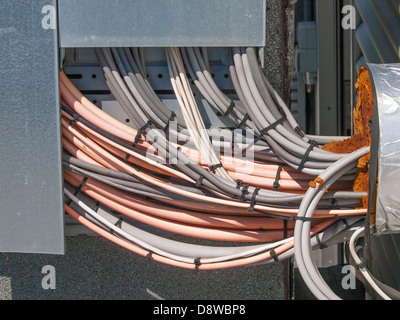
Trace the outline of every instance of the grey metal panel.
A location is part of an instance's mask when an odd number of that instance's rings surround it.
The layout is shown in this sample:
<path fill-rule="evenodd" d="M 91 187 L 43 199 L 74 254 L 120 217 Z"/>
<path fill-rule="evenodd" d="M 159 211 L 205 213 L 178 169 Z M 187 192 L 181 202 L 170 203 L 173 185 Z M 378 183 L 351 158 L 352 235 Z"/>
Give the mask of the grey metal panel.
<path fill-rule="evenodd" d="M 210 47 L 225 46 L 265 46 L 265 18 L 266 4 L 264 0 L 164 0 L 59 0 L 59 11 L 60 47 L 109 47 L 132 46 L 159 47 L 182 46 L 206 46 Z"/>
<path fill-rule="evenodd" d="M 338 104 L 340 100 L 338 86 L 338 48 L 337 1 L 316 1 L 318 32 L 318 72 L 317 83 L 316 130 L 317 135 L 338 135 L 339 131 Z"/>
<path fill-rule="evenodd" d="M 368 31 L 364 23 L 361 23 L 359 27 L 357 28 L 356 33 L 356 38 L 357 40 L 361 50 L 364 54 L 364 58 L 367 63 L 372 63 L 370 62 L 379 63 L 384 61 L 380 58 L 380 57 L 376 47 L 374 45 L 371 38 L 368 33 Z"/>
<path fill-rule="evenodd" d="M 61 144 L 58 84 L 58 66 L 57 29 L 43 29 L 42 21 L 46 16 L 47 11 L 42 15 L 42 9 L 46 4 L 56 8 L 56 0 L 1 0 L 0 5 L 0 55 L 1 59 L 0 72 L 0 130 L 1 134 L 0 145 L 0 252 L 28 252 L 64 254 L 62 171 L 61 166 Z"/>
<path fill-rule="evenodd" d="M 365 257 L 367 268 L 372 275 L 380 282 L 398 291 L 400 290 L 400 279 L 398 270 L 400 270 L 400 234 L 387 234 L 378 236 L 374 234 L 370 234 L 368 240 L 368 250 Z M 381 298 L 373 291 L 370 295 L 375 295 L 375 299 Z"/>
<path fill-rule="evenodd" d="M 362 21 L 357 30 L 357 39 L 367 63 L 396 63 L 400 62 L 400 18 L 399 1 L 395 0 L 356 0 L 355 3 Z M 354 57 L 357 59 L 360 57 Z"/>

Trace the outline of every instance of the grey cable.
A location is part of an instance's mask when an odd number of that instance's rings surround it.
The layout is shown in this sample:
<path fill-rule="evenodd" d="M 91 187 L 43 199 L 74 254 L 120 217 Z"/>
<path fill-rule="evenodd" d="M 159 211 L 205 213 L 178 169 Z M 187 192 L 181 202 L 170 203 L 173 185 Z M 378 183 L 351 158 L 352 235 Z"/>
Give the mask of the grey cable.
<path fill-rule="evenodd" d="M 300 220 L 296 221 L 294 237 L 295 241 L 295 254 L 300 273 L 309 288 L 318 299 L 340 299 L 337 295 L 333 293 L 320 276 L 315 276 L 319 274 L 309 254 L 310 252 L 310 245 L 308 239 L 309 237 L 310 223 L 306 221 Z M 319 177 L 324 181 L 328 181 L 322 186 L 317 185 L 317 188 L 309 188 L 299 208 L 298 216 L 308 218 L 312 217 L 313 211 L 324 193 L 327 187 L 335 181 L 351 167 L 354 166 L 354 162 L 364 155 L 369 152 L 369 148 L 363 148 L 346 156 L 324 171 Z M 313 277 L 310 273 L 314 275 Z"/>

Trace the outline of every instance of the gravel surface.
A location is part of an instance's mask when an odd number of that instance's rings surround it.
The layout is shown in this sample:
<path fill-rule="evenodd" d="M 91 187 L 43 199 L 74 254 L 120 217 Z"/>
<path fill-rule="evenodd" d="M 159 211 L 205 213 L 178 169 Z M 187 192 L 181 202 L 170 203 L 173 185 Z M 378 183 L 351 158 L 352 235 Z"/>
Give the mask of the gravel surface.
<path fill-rule="evenodd" d="M 222 270 L 210 271 L 197 271 L 179 269 L 158 263 L 132 253 L 100 237 L 81 235 L 66 238 L 66 255 L 3 253 L 0 257 L 0 300 L 92 300 L 101 299 L 110 300 L 117 299 L 152 300 L 156 299 L 177 300 L 283 300 L 285 291 L 282 276 L 283 268 L 280 263 Z M 48 273 L 42 273 L 42 268 L 49 265 L 53 266 L 55 271 L 55 289 L 43 289 L 42 282 Z"/>

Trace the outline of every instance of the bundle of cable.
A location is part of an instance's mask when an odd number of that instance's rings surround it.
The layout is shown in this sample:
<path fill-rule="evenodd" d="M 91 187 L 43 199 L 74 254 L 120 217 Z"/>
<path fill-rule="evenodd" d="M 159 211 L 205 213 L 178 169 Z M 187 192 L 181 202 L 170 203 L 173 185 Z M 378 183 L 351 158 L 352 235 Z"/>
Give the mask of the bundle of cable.
<path fill-rule="evenodd" d="M 120 122 L 94 105 L 73 85 L 64 72 L 60 73 L 63 155 L 66 203 L 65 211 L 86 226 L 108 239 L 134 252 L 160 262 L 183 268 L 209 270 L 280 261 L 295 255 L 295 226 L 303 222 L 312 247 L 325 243 L 339 243 L 344 230 L 359 222 L 366 213 L 366 209 L 356 209 L 365 193 L 352 190 L 360 153 L 338 154 L 324 150 L 319 146 L 327 141 L 341 141 L 342 137 L 305 136 L 288 109 L 264 76 L 253 48 L 232 49 L 231 76 L 239 101 L 234 101 L 223 94 L 212 79 L 206 48 L 167 48 L 166 53 L 172 86 L 182 111 L 182 117 L 171 111 L 156 94 L 146 76 L 143 52 L 135 48 L 97 48 L 96 53 L 111 92 L 129 117 L 133 127 Z M 223 115 L 235 123 L 236 128 L 223 130 L 223 139 L 210 139 L 213 134 L 204 124 L 188 83 L 188 74 L 206 100 Z M 309 203 L 309 190 L 322 190 L 312 205 L 312 217 L 303 214 L 305 203 Z M 239 145 L 239 154 L 252 151 L 252 158 L 238 156 L 232 151 L 221 154 L 221 150 L 233 144 Z M 254 139 L 247 141 L 239 129 L 252 130 Z M 160 235 L 151 230 L 162 230 L 171 236 Z M 172 239 L 176 235 L 184 236 L 187 241 Z M 341 161 L 346 161 L 345 167 L 338 165 Z"/>

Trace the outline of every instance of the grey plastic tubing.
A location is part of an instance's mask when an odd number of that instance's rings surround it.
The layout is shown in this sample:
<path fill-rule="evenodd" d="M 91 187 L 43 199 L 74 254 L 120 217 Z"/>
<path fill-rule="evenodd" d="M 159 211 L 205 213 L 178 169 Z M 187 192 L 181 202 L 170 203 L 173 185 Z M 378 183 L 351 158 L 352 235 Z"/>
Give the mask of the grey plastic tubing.
<path fill-rule="evenodd" d="M 294 164 L 294 167 L 299 165 L 301 161 L 297 159 L 278 146 L 275 146 L 275 149 L 279 149 L 281 154 L 287 156 L 285 157 L 289 162 Z M 116 49 L 112 48 L 113 51 L 117 57 L 117 61 L 119 61 L 119 67 L 122 72 L 126 74 L 124 67 L 122 64 L 121 60 L 116 52 L 115 53 Z M 308 161 L 307 165 L 313 167 L 314 169 L 325 168 L 325 166 L 321 166 L 321 164 L 316 163 Z M 112 70 L 115 70 L 116 68 L 111 61 L 109 50 L 104 49 L 107 57 L 108 62 L 111 66 Z M 153 120 L 159 120 L 159 124 L 164 125 L 166 124 L 158 118 L 153 116 L 149 117 Z M 145 102 L 144 104 L 145 108 L 147 109 L 147 113 L 151 115 L 152 111 Z M 307 170 L 306 168 L 306 173 L 312 174 L 314 175 L 318 173 L 317 171 L 313 170 Z M 135 95 L 135 98 L 139 100 L 139 104 L 142 100 L 143 105 L 143 99 L 141 99 L 141 95 Z M 136 92 L 135 87 L 131 85 L 130 87 L 133 92 Z M 190 140 L 190 137 L 184 137 L 183 139 L 186 141 Z M 143 113 L 139 112 L 142 110 L 137 111 L 141 114 L 144 119 Z M 119 83 L 121 86 L 121 79 L 119 79 Z M 122 103 L 126 106 L 126 101 Z M 212 78 L 208 80 L 212 82 Z M 125 94 L 127 90 L 125 87 Z M 134 104 L 137 109 L 138 106 Z M 291 114 L 288 111 L 287 114 Z M 131 101 L 134 99 L 130 99 Z M 164 105 L 164 109 L 166 108 Z M 214 86 L 215 89 L 215 83 Z M 182 134 L 181 137 L 182 140 Z M 126 65 L 126 60 L 125 63 Z M 116 72 L 118 71 L 113 71 Z M 166 111 L 169 112 L 171 111 Z"/>
<path fill-rule="evenodd" d="M 215 83 L 207 69 L 202 60 L 198 60 L 198 56 L 200 55 L 198 48 L 181 48 L 180 50 L 187 69 L 192 79 L 199 90 L 207 100 L 210 103 L 217 109 L 218 109 L 221 114 L 225 114 L 228 108 L 233 101 L 220 92 L 219 88 L 215 84 Z M 237 109 L 236 104 L 232 113 L 228 114 L 228 118 L 236 123 L 245 116 L 239 112 L 241 111 Z M 239 113 L 236 117 L 232 117 L 235 113 Z"/>
<path fill-rule="evenodd" d="M 127 175 L 124 173 L 115 172 L 112 170 L 99 167 L 68 156 L 64 155 L 64 161 L 70 162 L 75 165 L 88 170 L 112 177 L 115 177 L 119 179 L 125 179 L 128 181 L 138 182 L 139 181 L 146 185 L 147 182 L 132 176 Z M 114 137 L 113 135 L 98 128 L 86 120 L 78 116 L 77 120 L 82 123 L 98 133 L 103 135 L 114 142 L 120 144 L 124 147 L 136 152 L 143 154 L 143 151 L 132 146 L 118 139 L 118 137 Z M 336 191 L 332 192 L 328 192 L 324 197 L 324 199 L 338 199 L 338 205 L 346 205 L 345 201 L 341 199 L 359 199 L 363 196 L 365 196 L 365 193 L 359 193 L 351 191 Z M 204 195 L 205 189 L 201 188 L 194 188 L 188 189 L 188 187 L 184 185 L 180 186 L 179 183 L 177 186 L 184 188 L 193 192 L 200 190 Z M 181 170 L 189 176 L 193 173 L 185 166 L 181 166 Z M 67 113 L 74 119 L 77 115 L 71 111 L 65 108 L 62 109 Z M 213 193 L 214 192 L 210 189 L 205 190 L 209 193 Z M 218 197 L 224 197 L 220 194 L 217 194 Z M 229 195 L 225 197 L 230 198 Z M 159 189 L 158 187 L 155 189 Z"/>
<path fill-rule="evenodd" d="M 209 64 L 202 59 L 200 51 L 198 48 L 181 48 L 180 52 L 190 75 L 196 86 L 202 94 L 205 99 L 229 120 L 236 125 L 239 125 L 244 115 L 237 117 L 232 117 L 232 113 L 238 113 L 240 114 L 240 106 L 236 104 L 235 105 L 233 112 L 226 115 L 225 114 L 228 108 L 233 101 L 221 92 L 213 80 L 212 76 L 208 70 Z M 244 123 L 257 134 L 257 130 L 251 122 L 247 121 Z M 224 141 L 230 142 L 233 134 L 224 135 Z M 265 145 L 261 139 L 256 145 Z M 192 63 L 195 67 L 195 71 L 192 67 Z M 185 52 L 189 50 L 189 55 Z M 234 132 L 239 137 L 241 136 Z M 188 56 L 190 56 L 190 62 L 188 57 Z"/>
<path fill-rule="evenodd" d="M 148 82 L 144 83 L 144 79 L 140 74 L 140 68 L 130 53 L 129 48 L 110 48 L 113 54 L 119 69 L 123 76 L 127 85 L 133 94 L 139 105 L 143 107 L 146 114 L 162 128 L 167 125 L 171 112 L 156 95 Z M 223 142 L 213 141 L 214 145 L 218 146 L 222 148 L 225 146 L 231 146 L 232 134 L 224 134 L 226 131 L 220 131 L 218 138 L 223 135 Z M 212 90 L 216 90 L 218 95 L 225 100 L 225 104 L 230 104 L 231 100 L 220 92 L 213 80 L 211 75 L 208 74 L 207 81 L 211 84 Z M 186 141 L 190 141 L 190 137 L 178 128 L 179 136 L 173 129 L 171 133 L 181 140 Z M 259 140 L 253 148 L 256 150 L 270 151 L 267 153 L 271 154 L 269 147 L 265 150 L 263 141 Z M 107 61 L 112 60 L 110 50 L 103 50 L 103 53 L 108 57 Z M 184 122 L 177 116 L 178 125 L 184 128 Z M 246 120 L 246 124 L 256 131 L 254 125 Z M 200 64 L 204 69 L 206 63 L 201 60 Z M 197 77 L 190 68 L 192 77 Z M 110 68 L 115 69 L 116 65 L 109 65 Z M 239 138 L 243 135 L 234 134 Z M 137 53 L 137 50 L 132 49 L 132 51 Z M 200 56 L 200 51 L 196 53 Z M 99 58 L 103 61 L 104 68 L 104 59 Z M 212 104 L 212 99 L 208 101 Z M 235 124 L 240 124 L 236 120 Z M 236 104 L 235 109 L 239 108 Z M 202 72 L 206 73 L 203 68 Z M 138 78 L 134 75 L 136 74 Z"/>
<path fill-rule="evenodd" d="M 289 125 L 287 126 L 288 130 L 290 127 L 292 130 L 306 141 L 311 140 L 316 140 L 320 144 L 324 144 L 328 142 L 337 141 L 341 141 L 350 137 L 344 136 L 330 136 L 310 135 L 306 135 L 301 128 L 294 117 L 290 110 L 285 103 L 277 93 L 270 83 L 267 78 L 264 74 L 258 61 L 255 49 L 252 46 L 246 49 L 251 69 L 256 81 L 257 86 L 259 87 L 260 93 L 263 97 L 266 103 L 272 99 L 276 106 L 281 107 L 285 113 Z M 271 108 L 271 112 L 273 112 L 276 118 L 279 118 L 281 115 L 279 110 L 275 107 L 276 108 Z M 283 124 L 286 125 L 286 122 Z M 267 91 L 269 94 L 268 96 Z"/>
<path fill-rule="evenodd" d="M 206 100 L 218 110 L 219 110 L 222 115 L 228 114 L 225 116 L 236 125 L 239 125 L 245 117 L 242 107 L 223 94 L 219 88 L 216 85 L 207 67 L 208 63 L 204 61 L 199 48 L 181 48 L 182 57 L 189 73 L 196 86 L 203 95 Z M 253 130 L 256 135 L 260 135 L 256 126 L 248 119 L 244 123 L 247 127 Z M 234 107 L 232 111 L 227 113 L 227 112 L 232 103 Z"/>
<path fill-rule="evenodd" d="M 257 86 L 254 79 L 246 52 L 238 56 L 239 52 L 234 49 L 235 55 L 235 59 L 239 76 L 239 80 L 242 85 L 243 92 L 245 92 L 247 100 L 253 111 L 260 126 L 261 130 L 276 122 L 279 118 L 275 118 L 270 110 L 271 106 L 266 104 L 258 90 Z M 275 129 L 270 130 L 269 135 L 276 141 L 287 149 L 300 156 L 304 155 L 310 144 L 286 129 L 281 125 L 277 125 Z M 315 151 L 311 151 L 309 155 L 310 159 L 332 162 L 340 159 L 342 155 L 327 152 L 316 148 Z"/>
<path fill-rule="evenodd" d="M 116 70 L 117 65 L 127 85 L 133 94 L 139 105 L 149 117 L 151 119 L 157 124 L 159 128 L 165 128 L 171 117 L 172 113 L 158 97 L 147 80 L 141 74 L 139 65 L 131 54 L 130 48 L 111 48 L 112 54 L 103 48 L 103 53 L 107 60 L 108 66 L 112 70 Z M 182 133 L 182 129 L 186 129 L 186 125 L 181 116 L 175 115 L 174 120 L 176 120 L 178 125 L 178 132 L 171 130 L 171 132 L 180 140 L 188 142 L 192 140 L 188 134 Z M 231 139 L 232 135 L 225 135 L 224 140 L 229 141 Z M 112 55 L 115 58 L 116 64 L 112 63 L 112 59 Z M 138 51 L 135 48 L 131 48 L 133 52 Z"/>
<path fill-rule="evenodd" d="M 178 162 L 177 167 L 189 176 L 196 181 L 200 176 L 204 176 L 203 185 L 208 188 L 221 192 L 239 199 L 242 195 L 242 191 L 237 189 L 234 182 L 219 178 L 197 164 L 195 164 L 188 159 L 174 147 L 172 147 L 166 140 L 164 145 L 168 145 L 168 148 L 173 157 L 178 157 L 183 160 Z M 118 82 L 109 68 L 105 67 L 107 64 L 99 53 L 99 59 L 104 71 L 109 84 L 117 94 L 116 98 L 117 98 L 129 116 L 138 119 L 137 124 L 139 128 L 143 127 L 148 120 L 143 112 L 139 115 L 135 108 L 131 104 L 133 100 L 125 97 L 129 93 L 120 88 L 121 82 Z M 302 200 L 302 195 L 292 195 L 282 194 L 278 192 L 267 190 L 260 190 L 255 198 L 256 202 L 277 204 L 288 203 L 297 203 Z M 245 195 L 245 200 L 250 201 L 254 192 L 255 188 L 249 187 L 249 193 Z M 147 133 L 154 142 L 155 133 L 147 128 Z M 157 139 L 166 139 L 161 135 L 157 135 Z M 312 172 L 314 175 L 318 171 Z M 189 163 L 186 165 L 182 164 L 184 163 Z M 137 104 L 134 105 L 138 108 Z"/>
<path fill-rule="evenodd" d="M 293 168 L 298 169 L 299 165 L 301 164 L 301 160 L 297 157 L 290 153 L 285 149 L 268 136 L 265 137 L 267 142 L 286 164 Z M 240 100 L 246 108 L 247 112 L 251 119 L 255 119 L 255 115 L 250 107 L 245 95 L 241 87 L 237 73 L 237 68 L 234 63 L 230 67 L 230 72 L 233 84 Z M 330 164 L 324 163 L 319 163 L 311 161 L 307 161 L 306 165 L 302 171 L 305 173 L 316 176 L 325 168 Z M 259 127 L 262 127 L 258 124 L 255 124 Z"/>
<path fill-rule="evenodd" d="M 159 146 L 168 145 L 168 150 L 172 157 L 180 159 L 176 165 L 180 169 L 191 177 L 196 181 L 202 176 L 204 177 L 203 183 L 206 187 L 223 192 L 231 196 L 238 198 L 242 197 L 242 191 L 236 188 L 236 184 L 232 181 L 227 180 L 222 178 L 218 178 L 213 174 L 199 165 L 194 163 L 175 147 L 165 140 L 165 137 L 154 130 L 148 130 L 151 128 L 146 128 L 146 133 L 152 141 L 159 139 L 164 140 Z M 128 92 L 119 87 L 123 84 L 118 80 L 118 75 L 109 68 L 106 67 L 107 65 L 100 50 L 96 49 L 96 53 L 98 53 L 99 61 L 103 68 L 106 78 L 111 86 L 117 94 L 116 98 L 120 101 L 122 106 L 129 117 L 135 117 L 130 120 L 136 121 L 138 128 L 143 128 L 148 120 L 143 112 L 137 112 L 138 106 L 134 99 L 128 99 L 126 96 Z M 266 203 L 296 202 L 301 201 L 303 195 L 296 195 L 290 196 L 277 192 L 266 190 L 259 190 L 256 201 Z M 245 200 L 251 200 L 255 188 L 249 187 L 249 194 L 245 194 Z M 165 154 L 168 154 L 165 148 Z"/>
<path fill-rule="evenodd" d="M 299 263 L 302 277 L 306 281 L 307 285 L 317 298 L 321 300 L 329 299 L 334 300 L 339 300 L 340 298 L 330 289 L 316 269 L 314 262 L 310 258 L 310 249 L 309 238 L 305 234 L 309 228 L 307 223 L 300 223 L 296 225 L 297 230 L 295 231 L 296 247 L 295 253 L 296 259 Z M 335 173 L 332 178 L 329 179 L 326 184 L 327 186 L 347 170 L 357 164 L 353 163 Z M 321 189 L 317 191 L 316 195 L 309 204 L 308 211 L 316 206 L 324 190 Z M 302 236 L 302 240 L 299 242 L 298 235 L 300 232 Z M 302 251 L 301 255 L 302 259 L 300 257 L 298 250 L 300 246 Z M 301 214 L 300 217 L 310 217 L 309 213 L 305 215 Z M 304 267 L 306 268 L 308 276 L 305 275 Z M 308 199 L 305 199 L 304 203 L 308 203 Z M 302 225 L 303 231 L 301 228 Z"/>
<path fill-rule="evenodd" d="M 173 240 L 153 234 L 135 227 L 128 222 L 128 218 L 120 225 L 121 229 L 126 230 L 145 241 L 162 249 L 178 255 L 186 256 L 193 259 L 199 257 L 204 257 L 206 258 L 222 256 L 238 253 L 244 250 L 249 250 L 257 248 L 261 248 L 265 245 L 238 246 L 234 247 L 220 246 L 208 246 L 196 245 Z M 77 197 L 85 203 L 95 202 L 84 194 L 79 194 Z M 108 214 L 107 219 L 115 223 L 118 219 L 102 207 L 102 211 Z M 73 187 L 68 185 L 72 192 Z M 111 220 L 115 219 L 115 221 Z"/>
<path fill-rule="evenodd" d="M 191 262 L 200 257 L 214 261 L 224 261 L 229 255 L 233 259 L 239 259 L 254 254 L 270 250 L 275 244 L 266 244 L 251 246 L 235 247 L 206 246 L 194 245 L 164 238 L 140 229 L 129 223 L 129 219 L 121 222 L 121 230 L 136 237 L 139 242 L 163 252 L 168 256 L 177 260 Z M 111 53 L 118 54 L 117 49 L 108 49 L 102 61 L 106 78 L 110 89 L 126 111 L 128 115 L 136 120 L 135 125 L 141 128 L 151 119 L 160 119 L 159 125 L 163 124 L 167 114 L 156 108 L 149 98 L 146 103 L 143 94 L 144 90 L 138 89 L 139 82 L 124 82 L 120 74 L 127 79 L 128 71 L 122 67 L 125 60 L 116 58 L 116 64 L 110 59 Z M 64 160 L 64 167 L 81 175 L 90 177 L 126 191 L 135 192 L 143 196 L 149 196 L 156 199 L 178 199 L 178 196 L 156 188 L 136 177 L 95 166 L 65 155 Z M 251 68 L 250 59 L 242 58 L 244 75 L 240 74 L 240 65 L 236 84 L 240 84 L 241 94 L 245 101 L 243 105 L 255 115 L 262 115 L 262 118 L 256 118 L 259 128 L 277 119 L 278 114 L 274 105 L 280 101 L 269 92 L 268 85 L 255 87 L 255 81 L 251 79 L 245 84 L 242 75 L 249 77 L 255 71 L 249 72 Z M 188 161 L 178 161 L 176 167 L 194 180 L 203 175 L 203 184 L 208 190 L 185 185 L 178 186 L 193 193 L 222 192 L 228 196 L 240 197 L 242 193 L 231 181 L 218 177 L 185 157 L 179 150 L 170 145 L 166 144 L 173 157 L 179 157 Z M 362 194 L 358 193 L 340 191 L 335 193 L 327 193 L 322 189 L 313 192 L 309 191 L 304 195 L 282 193 L 268 190 L 260 190 L 255 199 L 258 202 L 291 206 L 300 203 L 300 208 L 307 211 L 300 216 L 312 217 L 312 212 L 322 200 L 327 197 L 335 198 L 340 197 L 355 199 Z M 317 291 L 324 291 L 324 296 L 329 296 L 329 288 L 323 288 L 323 284 L 315 277 L 319 275 L 313 271 L 307 258 L 310 249 L 320 243 L 322 234 L 326 241 L 343 231 L 344 223 L 340 222 L 320 233 L 318 239 L 314 237 L 309 239 L 309 223 L 298 220 L 296 223 L 295 240 L 301 232 L 301 252 L 302 261 L 311 275 Z M 323 170 L 321 175 L 327 182 L 325 186 L 327 187 L 354 167 L 357 160 L 366 150 L 362 150 L 352 155 L 341 156 L 338 160 L 322 161 L 312 161 L 317 166 L 321 165 L 315 172 Z M 299 147 L 304 149 L 308 144 L 304 137 L 297 136 L 292 124 L 288 123 L 277 128 L 276 140 L 267 135 L 276 146 L 278 151 L 286 152 L 295 159 L 300 160 L 286 144 L 285 140 L 294 135 Z M 98 213 L 113 225 L 118 221 L 118 217 L 109 212 L 102 207 Z M 140 72 L 146 72 L 143 63 L 143 53 L 135 49 L 132 54 L 141 61 Z M 294 248 L 280 255 L 280 259 L 298 254 L 296 244 Z M 81 208 L 78 212 L 87 217 L 91 216 L 91 221 L 96 221 L 97 218 Z M 77 195 L 82 198 L 83 203 L 95 202 L 82 193 Z M 202 62 L 199 66 L 202 72 L 207 71 L 209 67 L 206 62 Z M 160 137 L 147 128 L 146 131 L 150 139 Z M 255 189 L 250 187 L 249 194 L 245 196 L 245 200 L 251 200 Z M 348 219 L 350 224 L 358 222 L 360 218 Z M 99 219 L 96 224 L 107 229 Z M 215 92 L 216 89 L 211 86 L 206 89 Z M 269 111 L 259 109 L 264 107 L 272 108 Z M 200 51 L 194 51 L 199 60 Z M 330 165 L 325 170 L 321 164 Z M 73 192 L 72 187 L 67 184 L 66 187 Z M 262 263 L 273 262 L 272 258 Z M 318 153 L 319 158 L 326 153 Z M 304 247 L 308 241 L 309 248 Z M 124 238 L 124 232 L 119 235 Z M 259 92 L 263 87 L 264 93 Z"/>
<path fill-rule="evenodd" d="M 201 259 L 203 263 L 207 263 L 207 259 L 213 259 L 214 263 L 222 260 L 228 256 L 233 256 L 236 260 L 247 256 L 251 253 L 253 255 L 271 250 L 275 246 L 281 242 L 264 244 L 238 246 L 198 245 L 170 239 L 140 229 L 131 224 L 127 218 L 120 222 L 119 228 L 146 243 L 161 250 L 169 253 L 175 256 L 178 260 L 192 262 L 196 259 Z M 347 222 L 339 221 L 316 236 L 311 238 L 311 242 L 314 247 L 318 245 L 323 244 L 347 228 L 358 222 L 360 218 L 349 218 Z M 119 217 L 109 212 L 107 209 L 100 206 L 97 213 L 114 225 L 119 221 Z M 80 208 L 76 202 L 72 206 L 75 211 L 104 228 L 102 224 L 86 210 Z M 86 195 L 81 193 L 75 196 L 89 207 L 94 207 L 96 202 Z M 294 255 L 293 249 L 289 249 L 278 257 L 282 260 L 286 259 Z M 74 187 L 66 183 L 66 188 L 72 193 L 74 193 Z M 275 261 L 271 258 L 261 263 L 267 263 Z"/>
<path fill-rule="evenodd" d="M 250 61 L 245 51 L 238 48 L 233 48 L 234 62 L 238 81 L 246 101 L 244 104 L 250 117 L 261 131 L 277 121 L 270 109 L 276 108 L 276 104 L 271 104 L 272 98 L 266 102 L 261 95 L 254 79 Z M 286 128 L 279 124 L 275 128 L 270 130 L 264 136 L 268 143 L 276 153 L 280 155 L 283 160 L 292 167 L 298 169 L 303 157 L 310 146 L 310 143 L 306 141 L 297 134 L 293 134 L 293 131 Z M 308 155 L 308 161 L 305 162 L 303 172 L 314 173 L 321 173 L 321 169 L 327 168 L 344 155 L 332 153 L 318 148 L 313 148 Z"/>
<path fill-rule="evenodd" d="M 225 186 L 222 182 L 215 178 L 215 176 L 207 170 L 203 168 L 196 163 L 191 163 L 191 160 L 186 158 L 184 154 L 181 155 L 185 158 L 178 162 L 175 166 L 184 173 L 190 177 L 195 181 L 197 181 L 201 174 L 204 178 L 203 185 L 211 191 L 213 190 L 220 193 L 224 193 L 224 190 L 219 188 L 219 185 Z M 277 203 L 281 201 L 276 198 L 280 196 L 287 198 L 287 202 L 295 201 L 295 203 L 301 200 L 301 196 L 294 194 L 292 198 L 289 194 L 267 190 L 264 190 L 265 193 L 268 193 L 274 196 L 274 198 L 269 198 L 269 201 L 273 201 Z M 106 135 L 110 139 L 117 143 L 122 143 L 117 137 L 113 137 L 110 133 L 101 133 Z M 179 151 L 175 148 L 173 146 L 170 150 L 176 158 Z M 96 131 L 96 127 L 89 123 L 84 119 L 78 121 L 84 121 L 85 125 L 89 125 L 93 129 Z M 135 151 L 135 148 L 131 147 L 128 144 L 123 146 Z M 217 185 L 210 183 L 207 179 L 211 179 L 218 184 Z M 234 191 L 237 191 L 237 195 L 239 194 L 239 190 L 237 190 L 235 185 Z M 74 113 L 70 113 L 71 116 L 75 117 Z M 250 191 L 253 188 L 249 188 Z M 223 197 L 220 194 L 219 197 Z M 232 196 L 228 194 L 229 197 Z"/>
<path fill-rule="evenodd" d="M 128 181 L 142 181 L 143 185 L 147 182 L 142 180 L 135 177 L 130 177 L 123 173 L 117 173 L 109 169 L 105 169 L 79 160 L 65 155 L 64 157 L 64 161 L 70 162 L 77 166 L 97 172 L 103 175 L 107 175 L 111 177 L 116 177 L 123 180 L 125 176 Z M 350 191 L 336 191 L 327 193 L 324 197 L 325 199 L 337 199 L 339 205 L 350 205 L 345 199 L 358 199 L 366 194 L 361 193 L 357 193 Z M 123 145 L 124 147 L 137 152 L 135 148 L 129 145 L 124 143 L 109 133 L 102 130 L 100 130 L 86 120 L 81 118 L 77 118 L 79 122 L 83 122 L 84 125 L 88 126 L 99 133 L 105 135 L 109 139 L 115 142 Z M 200 191 L 204 194 L 205 191 L 212 194 L 213 190 L 212 189 L 194 188 L 190 188 L 186 185 L 182 185 L 178 184 L 179 188 L 182 188 L 194 193 L 200 193 Z M 189 170 L 184 166 L 182 166 L 182 171 L 187 174 L 191 174 L 190 170 Z M 65 112 L 69 113 L 70 116 L 74 118 L 77 116 L 67 109 L 65 109 Z M 214 193 L 214 196 L 220 197 L 220 198 L 224 197 L 223 195 Z M 329 207 L 330 205 L 329 200 L 325 200 L 327 201 L 326 205 Z M 353 202 L 353 206 L 355 206 L 357 202 Z M 322 201 L 321 204 L 325 205 L 324 201 Z M 160 190 L 157 186 L 155 190 Z M 230 198 L 229 196 L 225 196 L 225 198 Z M 295 203 L 292 205 L 296 205 Z"/>
<path fill-rule="evenodd" d="M 185 198 L 167 191 L 163 189 L 149 185 L 147 182 L 125 173 L 116 171 L 85 162 L 76 158 L 63 154 L 64 166 L 67 169 L 85 176 L 91 177 L 97 180 L 102 179 L 104 183 L 112 182 L 116 185 L 126 186 L 133 190 L 134 189 L 146 192 L 154 197 L 161 197 L 170 199 Z M 181 184 L 177 184 L 176 187 L 184 189 L 197 194 L 209 195 L 213 194 L 204 189 L 197 188 Z M 173 196 L 175 197 L 167 197 L 168 195 Z"/>
<path fill-rule="evenodd" d="M 119 69 L 127 86 L 132 93 L 138 104 L 153 122 L 160 128 L 165 128 L 171 117 L 172 113 L 157 96 L 148 81 L 144 79 L 139 70 L 139 65 L 135 60 L 128 48 L 111 48 L 111 52 L 102 48 L 102 52 L 96 52 L 103 67 L 113 70 Z M 169 128 L 169 134 L 179 140 L 186 142 L 191 142 L 191 136 L 184 132 L 186 126 L 182 118 L 178 114 L 173 119 L 177 121 L 178 127 L 176 132 L 173 128 Z M 217 138 L 218 140 L 214 140 L 213 144 L 222 148 L 226 146 L 230 147 L 232 142 L 232 134 L 224 131 L 219 131 Z M 270 154 L 273 154 L 269 148 L 266 150 L 262 143 L 254 149 L 266 151 Z M 235 131 L 236 139 L 243 137 Z M 219 140 L 221 136 L 223 137 L 222 144 Z M 211 131 L 209 136 L 213 136 L 213 131 Z M 131 48 L 133 52 L 138 51 L 133 48 Z M 115 58 L 115 63 L 110 62 Z M 101 56 L 108 57 L 105 59 Z"/>
<path fill-rule="evenodd" d="M 178 48 L 166 48 L 166 54 L 169 73 L 171 82 L 188 127 L 193 138 L 194 143 L 199 153 L 208 166 L 214 166 L 219 164 L 220 160 L 215 151 L 215 149 L 208 135 L 205 131 L 206 129 L 203 118 L 200 113 L 192 91 L 190 88 L 186 73 L 185 66 Z M 216 175 L 232 180 L 225 168 L 221 166 L 214 171 Z"/>
<path fill-rule="evenodd" d="M 175 194 L 167 192 L 160 188 L 155 188 L 136 178 L 130 175 L 94 165 L 67 155 L 63 155 L 64 161 L 64 168 L 80 175 L 94 179 L 115 187 L 122 190 L 153 198 L 162 200 L 165 199 L 171 200 L 185 198 Z M 325 199 L 331 197 L 337 199 L 337 205 L 342 206 L 356 206 L 359 202 L 360 197 L 365 195 L 364 193 L 360 193 L 340 191 L 338 192 L 332 192 L 325 195 Z M 213 195 L 212 192 L 202 189 L 178 184 L 177 187 L 195 193 L 206 195 Z M 321 200 L 321 207 L 323 207 L 325 203 Z M 329 207 L 331 204 L 329 201 L 325 204 Z"/>
<path fill-rule="evenodd" d="M 318 299 L 323 300 L 329 299 L 334 300 L 340 299 L 327 285 L 317 270 L 312 260 L 310 253 L 310 249 L 309 238 L 306 233 L 310 230 L 310 225 L 308 221 L 297 220 L 295 226 L 294 238 L 295 242 L 295 254 L 297 263 L 301 274 L 308 287 Z M 316 188 L 308 190 L 299 208 L 298 216 L 305 218 L 312 218 L 314 210 L 326 189 L 344 173 L 356 165 L 358 159 L 370 151 L 368 146 L 347 155 L 325 171 L 319 177 L 326 182 L 323 186 L 317 186 Z"/>

